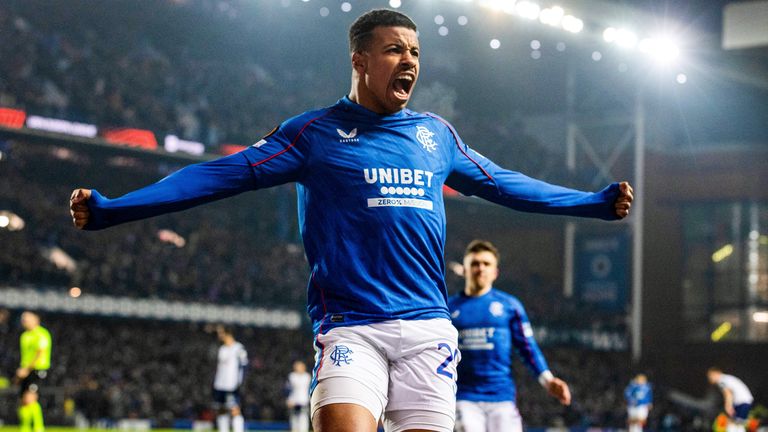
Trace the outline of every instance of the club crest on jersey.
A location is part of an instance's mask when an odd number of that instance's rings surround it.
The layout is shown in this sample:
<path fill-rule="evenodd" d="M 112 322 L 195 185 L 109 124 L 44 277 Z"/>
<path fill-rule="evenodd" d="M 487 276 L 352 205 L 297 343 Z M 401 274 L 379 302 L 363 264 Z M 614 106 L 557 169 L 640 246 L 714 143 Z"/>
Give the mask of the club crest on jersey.
<path fill-rule="evenodd" d="M 425 127 L 423 126 L 417 126 L 416 139 L 422 144 L 423 148 L 429 152 L 436 150 L 437 144 L 432 138 L 435 134 Z"/>
<path fill-rule="evenodd" d="M 504 310 L 503 306 L 500 302 L 496 301 L 495 301 L 490 304 L 489 308 L 489 312 L 494 316 L 498 317 L 502 315 Z"/>
<path fill-rule="evenodd" d="M 345 345 L 335 345 L 333 350 L 330 356 L 330 358 L 334 365 L 341 366 L 343 362 L 345 364 L 349 364 L 352 360 L 349 356 L 354 352 Z"/>
<path fill-rule="evenodd" d="M 336 130 L 339 135 L 342 138 L 338 141 L 343 143 L 346 142 L 357 142 L 360 140 L 357 138 L 357 128 L 354 128 L 350 131 L 348 133 L 341 129 L 336 128 Z"/>

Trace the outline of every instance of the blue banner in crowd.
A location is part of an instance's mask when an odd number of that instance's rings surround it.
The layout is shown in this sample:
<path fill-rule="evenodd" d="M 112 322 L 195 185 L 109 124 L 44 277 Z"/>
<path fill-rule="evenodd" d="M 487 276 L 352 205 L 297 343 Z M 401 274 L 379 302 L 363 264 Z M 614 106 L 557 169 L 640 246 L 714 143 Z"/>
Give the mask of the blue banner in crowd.
<path fill-rule="evenodd" d="M 614 234 L 584 234 L 577 237 L 575 255 L 575 269 L 574 286 L 577 297 L 584 304 L 596 306 L 603 309 L 620 311 L 625 307 L 627 299 L 629 272 L 629 243 L 626 235 L 619 233 Z"/>

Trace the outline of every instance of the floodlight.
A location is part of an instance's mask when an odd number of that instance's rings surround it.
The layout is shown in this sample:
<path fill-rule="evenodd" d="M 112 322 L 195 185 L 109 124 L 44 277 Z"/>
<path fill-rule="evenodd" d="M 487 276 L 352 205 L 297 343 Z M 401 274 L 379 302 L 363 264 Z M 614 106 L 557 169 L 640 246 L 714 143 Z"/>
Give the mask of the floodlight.
<path fill-rule="evenodd" d="M 636 46 L 638 38 L 636 34 L 630 30 L 624 29 L 617 29 L 615 36 L 615 40 L 618 45 L 627 48 L 633 48 Z"/>
<path fill-rule="evenodd" d="M 584 24 L 582 20 L 571 15 L 565 15 L 562 19 L 562 25 L 563 29 L 572 33 L 578 33 L 583 30 Z"/>
<path fill-rule="evenodd" d="M 534 20 L 538 18 L 540 12 L 540 8 L 538 4 L 527 1 L 521 1 L 515 4 L 515 12 L 520 16 L 529 19 Z"/>
<path fill-rule="evenodd" d="M 555 6 L 550 8 L 546 8 L 542 10 L 539 16 L 539 20 L 543 23 L 553 26 L 559 26 L 564 15 L 564 11 L 560 6 Z"/>

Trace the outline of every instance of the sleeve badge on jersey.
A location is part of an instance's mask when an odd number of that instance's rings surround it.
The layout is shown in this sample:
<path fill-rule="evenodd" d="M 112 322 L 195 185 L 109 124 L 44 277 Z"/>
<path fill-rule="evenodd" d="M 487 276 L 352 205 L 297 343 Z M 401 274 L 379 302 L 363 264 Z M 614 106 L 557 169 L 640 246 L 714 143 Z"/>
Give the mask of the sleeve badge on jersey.
<path fill-rule="evenodd" d="M 523 332 L 523 333 L 526 338 L 534 336 L 533 335 L 533 331 L 530 323 L 525 322 L 525 323 L 522 324 Z"/>
<path fill-rule="evenodd" d="M 279 128 L 279 126 L 275 126 L 271 131 L 260 140 L 254 144 L 251 147 L 258 148 L 267 143 L 266 139 L 273 135 Z"/>

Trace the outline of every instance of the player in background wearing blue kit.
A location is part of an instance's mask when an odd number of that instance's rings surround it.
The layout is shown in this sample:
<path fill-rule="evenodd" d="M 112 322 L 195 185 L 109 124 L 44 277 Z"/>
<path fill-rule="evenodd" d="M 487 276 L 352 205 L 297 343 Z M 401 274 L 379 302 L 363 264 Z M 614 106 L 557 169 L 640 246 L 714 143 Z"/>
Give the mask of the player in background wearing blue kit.
<path fill-rule="evenodd" d="M 616 220 L 627 217 L 634 194 L 628 182 L 615 183 L 596 193 L 584 192 L 548 184 L 500 167 L 467 146 L 448 122 L 436 115 L 405 109 L 419 75 L 420 48 L 415 23 L 408 17 L 394 10 L 374 10 L 360 16 L 349 29 L 351 78 L 351 91 L 330 107 L 306 112 L 288 120 L 243 152 L 219 159 L 189 166 L 151 185 L 112 200 L 91 189 L 74 189 L 69 202 L 74 226 L 89 231 L 184 209 L 245 192 L 291 182 L 297 183 L 299 225 L 309 266 L 308 309 L 315 335 L 316 361 L 313 371 L 310 415 L 316 432 L 375 432 L 380 418 L 387 432 L 453 431 L 455 413 L 456 363 L 458 359 L 457 333 L 450 321 L 444 275 L 445 215 L 442 188 L 445 184 L 466 195 L 473 195 L 521 211 Z"/>
<path fill-rule="evenodd" d="M 546 390 L 564 405 L 569 405 L 571 397 L 568 385 L 551 372 L 533 336 L 532 328 L 522 303 L 514 296 L 493 288 L 493 284 L 499 275 L 498 264 L 499 254 L 494 245 L 487 241 L 475 240 L 468 245 L 463 262 L 465 278 L 464 292 L 450 298 L 448 302 L 453 324 L 459 332 L 459 343 L 462 359 L 458 367 L 457 416 L 457 430 L 464 432 L 523 432 L 522 420 L 516 405 L 516 388 L 512 373 L 512 363 L 513 349 Z"/>
<path fill-rule="evenodd" d="M 637 374 L 629 383 L 624 392 L 625 399 L 627 403 L 628 421 L 628 432 L 642 432 L 644 425 L 646 424 L 649 413 L 652 407 L 653 395 L 651 386 L 645 374 Z"/>

